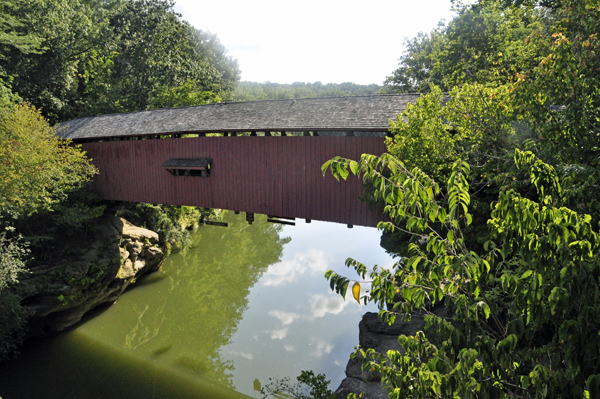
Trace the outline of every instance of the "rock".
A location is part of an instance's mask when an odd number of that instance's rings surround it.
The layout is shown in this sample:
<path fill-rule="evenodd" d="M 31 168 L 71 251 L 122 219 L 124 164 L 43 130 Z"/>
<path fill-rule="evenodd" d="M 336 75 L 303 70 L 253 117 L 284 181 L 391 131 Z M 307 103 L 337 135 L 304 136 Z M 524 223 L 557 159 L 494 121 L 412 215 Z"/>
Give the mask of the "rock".
<path fill-rule="evenodd" d="M 136 273 L 143 269 L 146 265 L 146 261 L 145 259 L 140 257 L 135 260 L 133 267 L 133 269 Z"/>
<path fill-rule="evenodd" d="M 159 241 L 159 237 L 157 233 L 153 231 L 140 227 L 134 225 L 130 223 L 126 220 L 120 217 L 113 217 L 111 221 L 112 225 L 122 237 L 130 238 L 135 241 L 143 242 L 147 239 L 152 243 L 156 243 Z"/>
<path fill-rule="evenodd" d="M 130 253 L 124 248 L 119 248 L 120 252 L 120 254 L 121 262 L 122 262 L 128 258 L 129 258 Z"/>
<path fill-rule="evenodd" d="M 158 258 L 162 258 L 164 254 L 162 250 L 158 247 L 148 247 L 144 253 L 144 257 L 151 261 Z"/>
<path fill-rule="evenodd" d="M 356 393 L 358 394 L 363 393 L 362 398 L 365 399 L 388 399 L 388 396 L 380 382 L 375 382 L 367 383 L 355 378 L 345 378 L 335 392 L 336 397 L 339 399 L 346 399 L 349 393 Z"/>
<path fill-rule="evenodd" d="M 347 377 L 357 379 L 363 382 L 381 382 L 381 374 L 377 372 L 367 370 L 363 371 L 362 370 L 360 362 L 355 358 L 351 358 L 348 362 L 345 372 Z"/>
<path fill-rule="evenodd" d="M 123 264 L 119 270 L 117 274 L 117 278 L 120 279 L 124 280 L 132 277 L 135 276 L 135 272 L 133 266 L 133 265 L 130 259 L 126 259 Z"/>
<path fill-rule="evenodd" d="M 52 264 L 39 264 L 23 280 L 31 293 L 23 302 L 34 312 L 29 324 L 29 337 L 62 330 L 79 321 L 84 314 L 98 306 L 114 302 L 135 279 L 150 271 L 158 270 L 164 257 L 164 253 L 157 245 L 159 238 L 157 233 L 131 224 L 126 219 L 106 215 L 97 220 L 92 239 L 84 250 L 73 251 L 73 256 L 62 261 L 54 259 Z"/>
<path fill-rule="evenodd" d="M 403 335 L 413 335 L 424 327 L 424 320 L 423 315 L 417 313 L 412 315 L 410 322 L 403 322 L 400 317 L 397 317 L 395 321 L 392 325 L 382 321 L 377 313 L 368 312 L 364 315 L 362 320 L 359 325 L 360 331 L 366 330 L 377 334 L 396 335 L 396 336 Z"/>
<path fill-rule="evenodd" d="M 409 322 L 402 322 L 400 318 L 396 318 L 395 322 L 391 325 L 381 320 L 378 313 L 365 313 L 359 325 L 359 343 L 362 349 L 374 349 L 378 354 L 386 355 L 389 350 L 405 352 L 398 342 L 399 335 L 415 335 L 417 331 L 423 330 L 425 323 L 423 313 L 413 313 Z M 346 368 L 346 377 L 335 392 L 338 399 L 346 398 L 349 393 L 362 394 L 364 399 L 382 399 L 388 397 L 381 383 L 381 374 L 377 372 L 362 370 L 359 359 L 350 358 Z M 447 317 L 447 312 L 445 308 L 441 308 L 434 311 L 438 316 Z"/>

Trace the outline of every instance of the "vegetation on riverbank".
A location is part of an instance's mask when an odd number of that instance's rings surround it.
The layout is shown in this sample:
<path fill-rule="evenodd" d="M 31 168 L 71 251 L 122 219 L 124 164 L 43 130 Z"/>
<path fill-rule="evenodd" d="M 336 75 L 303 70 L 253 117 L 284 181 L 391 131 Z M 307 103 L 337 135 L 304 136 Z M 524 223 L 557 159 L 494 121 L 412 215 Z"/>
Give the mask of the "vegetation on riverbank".
<path fill-rule="evenodd" d="M 425 331 L 399 340 L 406 352 L 388 352 L 389 361 L 371 351 L 356 351 L 368 369 L 382 373 L 390 398 L 502 398 L 509 397 L 554 398 L 577 397 L 600 398 L 600 242 L 598 237 L 600 160 L 600 5 L 593 0 L 571 0 L 562 2 L 507 2 L 485 1 L 457 7 L 458 16 L 446 26 L 411 40 L 399 67 L 387 81 L 391 91 L 420 90 L 428 92 L 391 124 L 393 137 L 387 140 L 388 153 L 380 157 L 364 155 L 359 161 L 336 158 L 322 167 L 345 179 L 350 173 L 361 175 L 374 186 L 375 194 L 391 219 L 383 224 L 401 257 L 392 270 L 368 267 L 350 258 L 346 264 L 371 280 L 372 288 L 362 299 L 379 304 L 382 316 L 409 318 L 415 310 L 428 313 Z M 351 282 L 330 270 L 327 275 L 336 291 L 343 293 Z M 453 313 L 448 319 L 436 316 L 431 310 L 444 305 Z"/>

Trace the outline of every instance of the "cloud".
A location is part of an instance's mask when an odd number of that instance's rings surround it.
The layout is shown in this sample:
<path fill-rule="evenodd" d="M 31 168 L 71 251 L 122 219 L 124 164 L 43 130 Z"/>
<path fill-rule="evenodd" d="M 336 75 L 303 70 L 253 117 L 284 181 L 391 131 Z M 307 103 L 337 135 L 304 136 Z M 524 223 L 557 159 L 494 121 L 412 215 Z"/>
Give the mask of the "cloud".
<path fill-rule="evenodd" d="M 290 345 L 285 345 L 284 348 L 287 352 L 291 352 L 296 350 L 295 349 L 294 346 Z"/>
<path fill-rule="evenodd" d="M 300 315 L 283 311 L 277 310 L 272 310 L 268 312 L 268 314 L 275 317 L 280 320 L 283 326 L 289 325 L 290 324 L 295 320 L 301 317 Z"/>
<path fill-rule="evenodd" d="M 240 356 L 249 360 L 251 360 L 253 359 L 253 355 L 251 353 L 241 352 L 229 352 L 233 355 Z"/>
<path fill-rule="evenodd" d="M 311 304 L 312 312 L 313 317 L 323 317 L 327 314 L 338 314 L 342 312 L 349 302 L 345 302 L 344 299 L 339 296 L 327 296 L 319 294 L 312 296 L 309 300 Z"/>
<path fill-rule="evenodd" d="M 287 328 L 284 328 L 280 330 L 274 330 L 270 331 L 271 333 L 271 339 L 276 339 L 280 340 L 286 337 L 288 330 Z"/>
<path fill-rule="evenodd" d="M 332 350 L 334 347 L 332 344 L 321 341 L 319 341 L 316 346 L 315 352 L 311 356 L 317 357 L 321 357 L 325 354 L 329 354 Z"/>
<path fill-rule="evenodd" d="M 328 268 L 328 264 L 326 260 L 324 251 L 320 250 L 309 250 L 308 252 L 296 254 L 292 260 L 283 261 L 270 267 L 262 279 L 265 286 L 274 285 L 274 286 L 295 281 L 297 280 L 300 275 L 310 270 L 311 274 L 324 272 Z"/>

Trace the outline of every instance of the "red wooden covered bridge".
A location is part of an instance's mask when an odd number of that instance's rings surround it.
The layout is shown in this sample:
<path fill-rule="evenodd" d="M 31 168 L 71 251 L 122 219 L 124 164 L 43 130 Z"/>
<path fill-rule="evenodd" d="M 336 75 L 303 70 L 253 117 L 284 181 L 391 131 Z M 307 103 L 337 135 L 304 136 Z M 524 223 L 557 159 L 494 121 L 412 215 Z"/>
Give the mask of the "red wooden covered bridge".
<path fill-rule="evenodd" d="M 376 226 L 381 215 L 369 210 L 359 198 L 363 191 L 361 179 L 353 178 L 338 182 L 331 175 L 321 176 L 321 164 L 336 155 L 356 159 L 364 153 L 380 155 L 385 151 L 384 139 L 389 129 L 389 120 L 393 119 L 418 97 L 412 94 L 222 103 L 180 108 L 163 109 L 76 119 L 59 125 L 57 131 L 58 136 L 80 143 L 99 170 L 92 185 L 105 199 L 145 203 L 199 206 L 286 217 L 336 222 L 351 225 Z"/>

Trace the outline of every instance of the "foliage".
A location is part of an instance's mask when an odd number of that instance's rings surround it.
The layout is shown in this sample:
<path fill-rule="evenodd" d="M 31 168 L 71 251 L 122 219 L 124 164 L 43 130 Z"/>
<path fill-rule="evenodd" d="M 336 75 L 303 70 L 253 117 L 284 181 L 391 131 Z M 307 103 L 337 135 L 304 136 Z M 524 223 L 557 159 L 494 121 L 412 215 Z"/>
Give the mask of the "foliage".
<path fill-rule="evenodd" d="M 19 274 L 25 272 L 25 260 L 29 252 L 26 245 L 25 245 L 17 239 L 8 239 L 5 231 L 0 234 L 0 293 L 9 286 L 17 282 Z"/>
<path fill-rule="evenodd" d="M 498 156 L 508 147 L 507 143 L 514 134 L 512 126 L 514 110 L 508 87 L 487 88 L 478 84 L 468 84 L 453 89 L 447 97 L 443 95 L 440 88 L 432 84 L 431 92 L 417 99 L 416 104 L 408 104 L 406 110 L 397 116 L 397 120 L 390 123 L 390 131 L 393 137 L 387 139 L 386 144 L 390 153 L 402 158 L 410 166 L 419 165 L 422 170 L 436 178 L 448 177 L 450 165 L 460 157 L 480 166 L 484 165 L 491 155 Z"/>
<path fill-rule="evenodd" d="M 436 55 L 440 52 L 443 45 L 443 38 L 444 24 L 440 23 L 437 28 L 433 29 L 429 34 L 421 32 L 414 38 L 404 40 L 405 54 L 399 58 L 399 67 L 392 72 L 392 76 L 387 77 L 384 83 L 384 90 L 388 93 L 411 93 L 415 92 L 422 93 L 428 92 L 432 84 L 442 87 L 444 86 L 443 75 L 436 69 Z"/>
<path fill-rule="evenodd" d="M 221 98 L 213 92 L 209 91 L 200 91 L 192 80 L 188 80 L 177 87 L 162 86 L 156 89 L 153 96 L 149 102 L 148 109 L 153 109 L 190 106 L 212 103 L 221 102 Z"/>
<path fill-rule="evenodd" d="M 328 97 L 358 95 L 370 95 L 377 94 L 381 88 L 379 85 L 360 85 L 348 82 L 339 84 L 330 83 L 326 84 L 319 82 L 311 83 L 297 82 L 290 84 L 283 84 L 268 82 L 261 83 L 251 82 L 241 82 L 238 87 L 233 98 L 237 101 L 280 100 L 278 99 L 303 98 Z"/>
<path fill-rule="evenodd" d="M 23 338 L 26 318 L 29 312 L 20 302 L 20 297 L 11 292 L 10 288 L 18 282 L 19 275 L 25 272 L 25 262 L 29 253 L 27 246 L 18 239 L 8 239 L 6 231 L 0 234 L 0 359 L 8 356 L 14 352 Z"/>
<path fill-rule="evenodd" d="M 275 396 L 302 399 L 333 399 L 337 396 L 328 387 L 330 381 L 325 379 L 325 374 L 319 374 L 315 375 L 311 369 L 310 371 L 301 371 L 300 375 L 296 377 L 297 383 L 291 383 L 289 377 L 269 379 L 269 383 L 262 388 L 260 392 L 264 399 L 272 395 Z"/>
<path fill-rule="evenodd" d="M 78 148 L 70 145 L 69 141 L 60 140 L 53 135 L 53 130 L 36 109 L 29 105 L 23 104 L 0 109 L 0 166 L 0 216 L 17 218 L 22 215 L 29 215 L 40 210 L 49 210 L 64 197 L 65 193 L 79 187 L 91 179 L 96 170 Z"/>
<path fill-rule="evenodd" d="M 20 296 L 17 295 L 8 290 L 0 290 L 0 360 L 13 355 L 24 338 L 27 318 L 30 314 L 29 309 L 22 305 Z"/>
<path fill-rule="evenodd" d="M 563 2 L 562 9 L 556 12 L 557 23 L 551 35 L 537 35 L 530 38 L 529 46 L 539 46 L 543 51 L 544 56 L 538 66 L 529 73 L 519 73 L 515 94 L 520 100 L 525 118 L 539 127 L 537 140 L 541 146 L 557 151 L 554 155 L 560 161 L 568 160 L 575 163 L 585 165 L 598 165 L 600 118 L 600 5 L 594 0 L 570 0 Z"/>
<path fill-rule="evenodd" d="M 24 1 L 2 0 L 0 3 L 0 48 L 8 46 L 16 48 L 23 52 L 37 52 L 40 44 L 40 38 L 34 35 L 21 32 L 26 25 L 26 21 L 16 15 L 18 9 L 27 7 Z M 2 52 L 0 49 L 0 56 Z"/>
<path fill-rule="evenodd" d="M 27 51 L 21 46 L 1 46 L 0 70 L 12 79 L 12 86 L 19 95 L 40 109 L 53 123 L 82 116 L 142 110 L 167 104 L 191 105 L 221 98 L 229 99 L 239 80 L 239 69 L 236 61 L 230 57 L 216 36 L 194 29 L 173 11 L 173 0 L 42 0 L 27 3 L 27 7 L 11 7 L 8 17 L 21 21 L 20 31 L 40 42 L 35 51 Z"/>
<path fill-rule="evenodd" d="M 197 91 L 212 91 L 219 92 L 218 81 L 218 72 L 201 54 L 202 49 L 199 42 L 195 40 L 195 31 L 190 25 L 180 20 L 180 16 L 171 10 L 175 2 L 168 0 L 138 0 L 125 2 L 123 8 L 111 18 L 111 26 L 119 39 L 116 45 L 116 55 L 112 59 L 112 65 L 106 78 L 109 85 L 109 92 L 106 98 L 105 106 L 113 112 L 148 109 L 154 91 L 177 87 L 188 81 L 194 82 Z"/>
<path fill-rule="evenodd" d="M 547 24 L 545 12 L 536 8 L 518 7 L 504 8 L 493 1 L 488 4 L 467 5 L 457 4 L 454 10 L 458 15 L 446 26 L 440 25 L 429 34 L 420 33 L 417 37 L 405 41 L 406 51 L 400 59 L 400 65 L 385 82 L 385 92 L 428 92 L 431 83 L 441 87 L 443 91 L 448 91 L 456 85 L 467 83 L 477 83 L 488 86 L 502 85 L 512 81 L 515 73 L 533 68 L 540 59 L 537 47 L 526 45 L 524 39 L 534 32 L 542 31 Z"/>
<path fill-rule="evenodd" d="M 415 312 L 425 313 L 426 328 L 411 337 L 399 337 L 405 352 L 387 352 L 388 358 L 360 349 L 356 353 L 366 368 L 382 373 L 391 397 L 529 398 L 600 397 L 600 326 L 598 302 L 600 295 L 600 270 L 597 226 L 600 219 L 598 145 L 600 99 L 598 90 L 600 10 L 597 1 L 581 0 L 548 3 L 550 9 L 528 2 L 504 2 L 489 0 L 467 7 L 439 34 L 440 47 L 427 56 L 447 87 L 460 84 L 445 97 L 436 85 L 392 124 L 395 136 L 387 142 L 389 153 L 379 157 L 364 155 L 359 162 L 336 158 L 323 166 L 344 179 L 351 173 L 364 174 L 391 219 L 379 225 L 386 230 L 385 241 L 401 257 L 392 270 L 371 269 L 351 258 L 345 264 L 371 280 L 372 289 L 361 300 L 378 303 L 383 317 L 408 319 Z M 353 282 L 331 271 L 326 274 L 332 287 L 342 294 Z M 419 78 L 423 83 L 433 75 L 425 75 Z"/>
<path fill-rule="evenodd" d="M 166 205 L 156 205 L 144 203 L 137 203 L 118 212 L 135 224 L 157 232 L 160 238 L 160 245 L 166 248 L 168 253 L 174 248 L 186 249 L 191 243 L 191 238 L 189 230 L 197 226 L 203 219 L 208 217 L 213 214 L 214 210 L 195 207 Z"/>
<path fill-rule="evenodd" d="M 531 152 L 516 151 L 515 165 L 526 170 L 539 197 L 539 202 L 524 198 L 513 190 L 501 191 L 488 224 L 495 239 L 486 243 L 484 253 L 475 253 L 464 243 L 473 219 L 469 212 L 469 165 L 462 161 L 455 162 L 444 190 L 432 179 L 417 168 L 408 170 L 401 161 L 388 154 L 378 157 L 365 155 L 357 162 L 336 158 L 325 164 L 335 176 L 345 178 L 350 173 L 362 173 L 374 183 L 385 202 L 391 221 L 379 223 L 381 227 L 389 229 L 404 228 L 407 233 L 422 238 L 422 244 L 411 244 L 409 257 L 401 259 L 391 271 L 379 269 L 371 272 L 372 290 L 364 299 L 376 302 L 383 309 L 389 305 L 393 311 L 382 310 L 381 314 L 392 319 L 397 313 L 408 319 L 415 309 L 428 313 L 426 331 L 411 337 L 401 336 L 400 342 L 407 353 L 389 351 L 390 364 L 371 351 L 359 350 L 358 355 L 369 359 L 364 367 L 381 372 L 390 397 L 559 397 L 582 396 L 586 388 L 595 398 L 594 383 L 600 376 L 598 335 L 600 331 L 597 300 L 600 295 L 600 270 L 597 233 L 591 226 L 591 216 L 579 214 L 563 206 L 561 182 L 554 168 L 538 159 Z M 443 319 L 430 312 L 430 307 L 442 303 L 454 313 L 451 319 Z M 365 279 L 368 270 L 362 264 L 349 259 L 348 263 Z M 428 334 L 437 330 L 438 342 L 429 341 Z M 397 292 L 401 300 L 392 302 Z M 389 178 L 381 172 L 390 170 Z"/>

